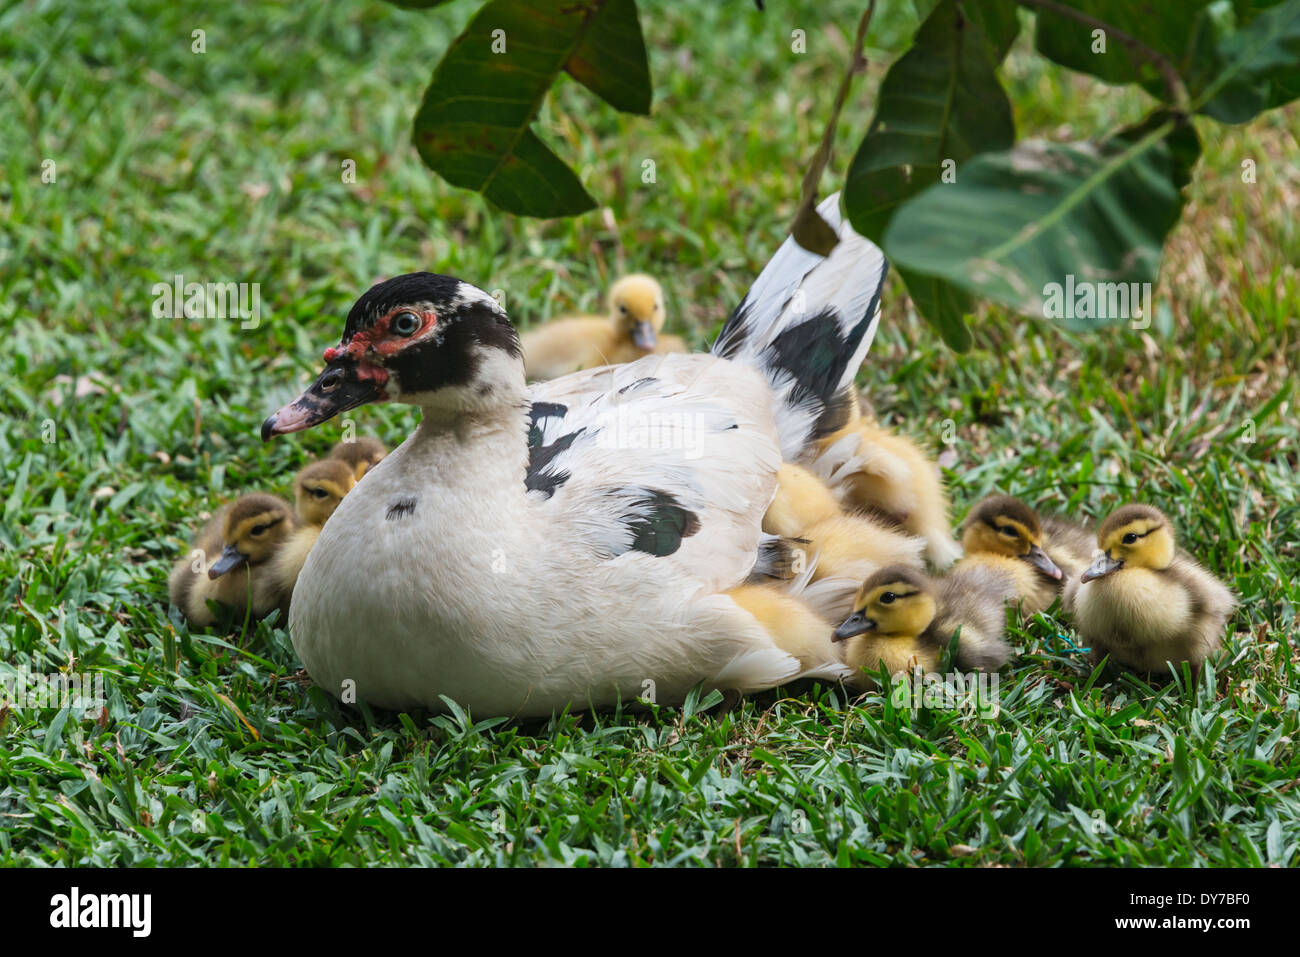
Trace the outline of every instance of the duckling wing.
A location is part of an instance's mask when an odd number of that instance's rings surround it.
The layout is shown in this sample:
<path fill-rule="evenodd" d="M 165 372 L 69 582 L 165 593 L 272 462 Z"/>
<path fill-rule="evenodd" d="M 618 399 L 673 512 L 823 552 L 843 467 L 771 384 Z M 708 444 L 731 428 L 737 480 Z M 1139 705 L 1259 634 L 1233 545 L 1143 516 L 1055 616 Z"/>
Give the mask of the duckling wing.
<path fill-rule="evenodd" d="M 530 501 L 553 522 L 554 536 L 599 561 L 648 562 L 644 574 L 701 592 L 730 588 L 744 579 L 757 562 L 762 516 L 773 497 L 781 455 L 775 429 L 772 394 L 763 378 L 752 369 L 707 355 L 672 354 L 573 375 L 533 386 L 529 436 L 530 456 L 525 482 Z"/>

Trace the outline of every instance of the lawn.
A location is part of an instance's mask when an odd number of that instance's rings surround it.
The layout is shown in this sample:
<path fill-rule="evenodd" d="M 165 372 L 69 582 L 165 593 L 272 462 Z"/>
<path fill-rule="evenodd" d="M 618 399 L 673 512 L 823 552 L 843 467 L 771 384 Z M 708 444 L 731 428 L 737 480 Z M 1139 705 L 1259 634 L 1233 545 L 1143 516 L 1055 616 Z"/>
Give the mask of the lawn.
<path fill-rule="evenodd" d="M 375 1 L 207 5 L 108 0 L 74 14 L 63 4 L 33 0 L 0 11 L 0 316 L 7 346 L 0 358 L 0 668 L 105 673 L 109 704 L 100 720 L 54 710 L 0 709 L 0 861 L 25 865 L 360 864 L 1294 865 L 1300 861 L 1300 659 L 1296 623 L 1300 570 L 1296 396 L 1299 278 L 1300 110 L 1275 111 L 1240 129 L 1200 125 L 1206 146 L 1185 216 L 1168 247 L 1152 328 L 1072 336 L 1047 323 L 981 309 L 971 354 L 948 352 L 891 278 L 880 332 L 858 381 L 880 415 L 923 441 L 944 465 L 957 513 L 994 488 L 1083 517 L 1137 498 L 1167 510 L 1189 548 L 1242 596 L 1224 654 L 1197 689 L 1090 671 L 1066 620 L 1048 612 L 1010 627 L 1021 654 L 1001 678 L 999 715 L 898 707 L 889 697 L 810 685 L 755 697 L 726 712 L 710 698 L 645 714 L 570 715 L 520 725 L 461 713 L 395 715 L 343 707 L 304 680 L 282 620 L 225 633 L 191 631 L 167 604 L 166 574 L 200 519 L 229 497 L 255 488 L 287 495 L 293 472 L 340 438 L 341 422 L 262 445 L 257 426 L 314 375 L 353 298 L 378 277 L 427 267 L 500 291 L 521 324 L 600 303 L 606 281 L 625 268 L 656 272 L 667 286 L 671 328 L 702 348 L 786 233 L 800 176 L 829 112 L 859 3 L 640 3 L 657 93 L 651 118 L 621 116 L 565 80 L 543 110 L 542 133 L 608 208 L 570 221 L 509 218 L 425 171 L 409 142 L 409 124 L 431 69 L 473 5 L 407 13 Z M 1065 139 L 1141 117 L 1149 102 L 1043 65 L 1021 40 L 1004 73 L 1023 133 Z M 261 323 L 156 316 L 154 284 L 188 281 L 260 283 Z M 872 93 L 906 24 L 882 24 L 867 76 L 857 79 L 824 188 L 835 188 L 871 114 Z M 352 413 L 356 429 L 396 445 L 414 425 L 415 410 L 388 406 Z M 807 30 L 807 54 L 790 52 L 793 28 Z M 1255 160 L 1256 182 L 1242 182 L 1242 160 Z"/>

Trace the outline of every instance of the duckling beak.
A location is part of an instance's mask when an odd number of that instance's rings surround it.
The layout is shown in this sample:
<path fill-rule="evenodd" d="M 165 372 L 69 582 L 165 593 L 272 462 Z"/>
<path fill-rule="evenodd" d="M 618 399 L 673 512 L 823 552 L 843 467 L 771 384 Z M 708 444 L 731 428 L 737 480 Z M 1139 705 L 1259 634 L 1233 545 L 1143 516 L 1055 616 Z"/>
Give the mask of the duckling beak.
<path fill-rule="evenodd" d="M 246 557 L 238 551 L 234 545 L 226 545 L 217 560 L 208 569 L 208 577 L 214 580 L 229 571 L 246 562 Z"/>
<path fill-rule="evenodd" d="M 1063 577 L 1062 571 L 1051 559 L 1039 545 L 1033 545 L 1025 557 L 1027 561 L 1052 579 L 1059 580 Z"/>
<path fill-rule="evenodd" d="M 1124 564 L 1122 560 L 1113 559 L 1107 553 L 1103 553 L 1096 558 L 1092 564 L 1081 576 L 1081 582 L 1085 583 L 1108 575 L 1116 571 Z"/>
<path fill-rule="evenodd" d="M 836 628 L 832 637 L 832 641 L 839 642 L 875 629 L 876 625 L 875 621 L 866 617 L 864 612 L 858 610 Z"/>
<path fill-rule="evenodd" d="M 384 386 L 388 377 L 379 366 L 368 366 L 363 370 L 362 364 L 352 360 L 341 359 L 329 363 L 314 383 L 297 398 L 270 416 L 261 426 L 261 436 L 264 443 L 272 436 L 305 430 L 327 420 L 340 413 L 372 401 L 388 398 Z"/>
<path fill-rule="evenodd" d="M 653 350 L 657 344 L 657 334 L 651 322 L 647 321 L 640 321 L 632 328 L 632 340 L 637 347 L 648 352 Z"/>

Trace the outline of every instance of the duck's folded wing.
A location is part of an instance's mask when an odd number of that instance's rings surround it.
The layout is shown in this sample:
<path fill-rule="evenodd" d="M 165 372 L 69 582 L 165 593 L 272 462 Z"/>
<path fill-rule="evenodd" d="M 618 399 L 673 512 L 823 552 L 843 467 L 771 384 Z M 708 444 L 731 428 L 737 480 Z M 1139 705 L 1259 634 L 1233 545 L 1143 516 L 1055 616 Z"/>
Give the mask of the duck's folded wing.
<path fill-rule="evenodd" d="M 550 517 L 558 541 L 580 550 L 586 561 L 632 564 L 659 582 L 675 581 L 692 590 L 717 591 L 740 583 L 757 561 L 761 517 L 774 493 L 781 455 L 774 424 L 771 393 L 762 377 L 750 369 L 707 355 L 652 356 L 624 365 L 592 370 L 533 386 L 530 416 L 530 462 L 525 480 L 530 499 Z"/>

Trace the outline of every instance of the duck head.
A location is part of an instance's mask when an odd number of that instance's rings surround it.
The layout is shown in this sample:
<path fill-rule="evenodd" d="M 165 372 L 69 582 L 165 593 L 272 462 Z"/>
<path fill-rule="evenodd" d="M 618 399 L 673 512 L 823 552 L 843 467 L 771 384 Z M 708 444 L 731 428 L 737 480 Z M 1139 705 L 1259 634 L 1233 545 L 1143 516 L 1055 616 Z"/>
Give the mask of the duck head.
<path fill-rule="evenodd" d="M 658 341 L 658 333 L 662 330 L 665 320 L 663 292 L 659 283 L 650 276 L 642 274 L 632 274 L 619 279 L 611 288 L 609 296 L 611 321 L 622 336 L 630 340 L 639 348 L 647 352 L 653 351 Z"/>
<path fill-rule="evenodd" d="M 311 464 L 299 472 L 294 483 L 296 511 L 303 522 L 311 525 L 322 526 L 357 481 L 351 466 L 339 459 L 329 458 Z"/>
<path fill-rule="evenodd" d="M 915 638 L 923 632 L 934 619 L 937 608 L 932 586 L 925 576 L 911 568 L 902 565 L 883 568 L 865 580 L 856 597 L 853 612 L 833 633 L 832 640 L 838 642 L 869 634 L 890 638 Z"/>
<path fill-rule="evenodd" d="M 1114 573 L 1125 567 L 1135 567 L 1158 571 L 1168 568 L 1175 556 L 1176 544 L 1171 524 L 1166 516 L 1155 507 L 1131 503 L 1115 511 L 1099 526 L 1097 538 L 1100 552 L 1090 567 L 1081 575 L 1081 581 L 1085 583 Z"/>
<path fill-rule="evenodd" d="M 324 351 L 325 369 L 304 393 L 269 417 L 261 427 L 262 438 L 304 430 L 365 403 L 394 401 L 421 406 L 427 416 L 452 416 L 521 403 L 525 392 L 522 352 L 516 331 L 499 304 L 483 290 L 455 278 L 429 273 L 412 273 L 381 282 L 366 292 L 349 311 L 341 343 Z"/>
<path fill-rule="evenodd" d="M 1042 548 L 1042 533 L 1037 514 L 1021 501 L 1011 496 L 995 495 L 984 499 L 972 509 L 965 522 L 962 542 L 966 555 L 982 553 L 1000 555 L 1019 559 L 1027 562 L 1051 579 L 1060 580 L 1063 573 Z"/>
<path fill-rule="evenodd" d="M 261 494 L 249 494 L 239 498 L 229 507 L 224 520 L 222 535 L 223 549 L 219 557 L 208 568 L 209 579 L 216 579 L 242 565 L 256 566 L 270 559 L 295 528 L 294 516 L 286 503 L 273 496 Z"/>
<path fill-rule="evenodd" d="M 356 481 L 360 481 L 364 474 L 387 455 L 387 450 L 381 442 L 371 437 L 353 437 L 339 442 L 331 451 L 328 458 L 345 462 L 353 471 Z"/>

